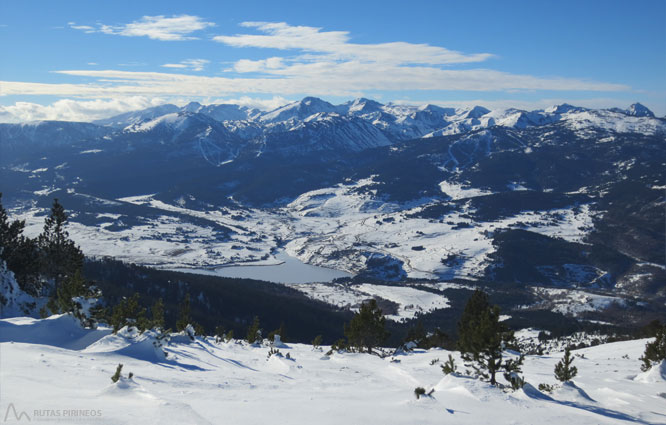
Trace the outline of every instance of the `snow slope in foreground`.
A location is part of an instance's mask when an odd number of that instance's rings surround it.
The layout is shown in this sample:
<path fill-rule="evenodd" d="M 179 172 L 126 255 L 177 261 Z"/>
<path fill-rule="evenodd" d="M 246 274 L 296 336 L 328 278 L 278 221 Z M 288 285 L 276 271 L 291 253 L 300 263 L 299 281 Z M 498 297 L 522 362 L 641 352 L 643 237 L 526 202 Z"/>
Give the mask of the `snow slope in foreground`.
<path fill-rule="evenodd" d="M 580 373 L 573 386 L 565 387 L 549 396 L 534 389 L 540 382 L 555 384 L 552 371 L 561 354 L 527 357 L 525 368 L 526 381 L 534 385 L 516 392 L 506 393 L 477 380 L 443 375 L 438 364 L 430 365 L 433 359 L 445 360 L 449 353 L 444 350 L 418 351 L 385 359 L 365 354 L 335 354 L 329 357 L 307 345 L 289 344 L 279 350 L 293 359 L 268 355 L 268 346 L 254 347 L 234 342 L 217 344 L 211 339 L 200 339 L 190 342 L 184 337 L 174 338 L 168 347 L 166 360 L 155 356 L 145 338 L 131 339 L 129 334 L 111 335 L 103 331 L 84 331 L 66 317 L 56 316 L 43 320 L 17 318 L 0 321 L 0 346 L 1 416 L 9 412 L 8 423 L 24 412 L 34 421 L 58 420 L 65 423 L 162 424 L 216 424 L 229 423 L 258 424 L 274 423 L 303 424 L 379 423 L 384 424 L 474 424 L 493 423 L 556 424 L 664 423 L 666 419 L 665 382 L 662 371 L 646 380 L 640 375 L 638 359 L 647 340 L 621 342 L 574 351 L 585 356 L 574 359 Z M 118 363 L 123 363 L 123 373 L 133 372 L 135 377 L 112 384 L 110 378 Z M 435 390 L 433 396 L 416 400 L 412 391 L 419 386 Z M 78 418 L 62 418 L 77 411 Z"/>

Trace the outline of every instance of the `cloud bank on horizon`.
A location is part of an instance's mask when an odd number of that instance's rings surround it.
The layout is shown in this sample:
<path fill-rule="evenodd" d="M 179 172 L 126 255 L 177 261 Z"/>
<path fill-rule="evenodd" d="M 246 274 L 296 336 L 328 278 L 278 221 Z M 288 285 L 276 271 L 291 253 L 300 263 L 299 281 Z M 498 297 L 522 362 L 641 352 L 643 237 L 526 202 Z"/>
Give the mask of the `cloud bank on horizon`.
<path fill-rule="evenodd" d="M 184 58 L 180 61 L 156 64 L 153 71 L 118 69 L 49 69 L 51 79 L 59 77 L 68 82 L 36 81 L 0 81 L 0 100 L 4 95 L 17 100 L 12 104 L 0 106 L 0 122 L 13 122 L 46 119 L 91 120 L 167 102 L 180 103 L 191 100 L 237 103 L 264 109 L 273 108 L 304 95 L 338 98 L 393 96 L 390 100 L 405 103 L 415 93 L 430 98 L 429 103 L 457 106 L 479 103 L 496 107 L 515 106 L 536 109 L 567 99 L 557 94 L 582 93 L 598 94 L 577 103 L 591 107 L 611 106 L 613 94 L 632 91 L 628 84 L 553 76 L 547 77 L 496 70 L 488 62 L 500 60 L 493 52 L 465 53 L 434 45 L 395 41 L 376 43 L 354 43 L 349 31 L 327 30 L 317 27 L 291 25 L 285 22 L 240 22 L 242 31 L 231 35 L 207 34 L 220 30 L 216 24 L 198 16 L 187 15 L 145 16 L 126 24 L 107 24 L 98 22 L 93 25 L 68 22 L 66 30 L 77 32 L 84 37 L 94 35 L 146 38 L 156 43 L 191 42 L 195 40 L 209 44 L 209 57 Z M 224 62 L 215 54 L 218 45 L 250 53 L 247 58 Z M 437 100 L 440 92 L 475 93 L 474 100 Z M 550 95 L 536 100 L 521 99 L 520 93 L 544 92 Z M 24 100 L 37 97 L 58 99 L 47 105 Z M 497 100 L 497 92 L 515 100 Z M 493 92 L 495 96 L 483 101 L 483 93 Z M 418 100 L 411 103 L 427 103 Z"/>

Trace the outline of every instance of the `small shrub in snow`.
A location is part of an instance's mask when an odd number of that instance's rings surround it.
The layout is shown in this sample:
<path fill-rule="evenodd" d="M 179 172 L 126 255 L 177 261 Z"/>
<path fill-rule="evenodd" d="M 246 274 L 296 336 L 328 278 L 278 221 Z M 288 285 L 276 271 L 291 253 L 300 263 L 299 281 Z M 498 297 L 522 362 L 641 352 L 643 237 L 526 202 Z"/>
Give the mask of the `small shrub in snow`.
<path fill-rule="evenodd" d="M 556 364 L 554 371 L 555 377 L 561 382 L 567 382 L 572 380 L 577 374 L 577 367 L 573 366 L 572 365 L 574 359 L 571 355 L 570 348 L 566 347 L 564 356 L 561 361 Z"/>
<path fill-rule="evenodd" d="M 457 372 L 457 367 L 455 363 L 455 361 L 451 355 L 449 353 L 448 358 L 448 360 L 441 366 L 443 373 L 446 375 Z M 439 361 L 439 359 L 436 360 Z"/>
<path fill-rule="evenodd" d="M 524 378 L 519 375 L 515 372 L 507 373 L 505 371 L 504 375 L 505 379 L 510 382 L 511 386 L 513 390 L 517 390 L 523 388 L 525 384 L 525 382 Z"/>
<path fill-rule="evenodd" d="M 256 342 L 261 342 L 262 338 L 262 334 L 261 334 L 259 317 L 255 316 L 252 323 L 248 329 L 246 337 L 247 342 L 251 344 L 258 343 Z"/>
<path fill-rule="evenodd" d="M 657 364 L 666 359 L 666 325 L 662 325 L 660 329 L 657 330 L 655 340 L 646 344 L 644 354 L 639 359 L 644 363 L 640 366 L 642 371 L 648 371 L 653 365 Z"/>
<path fill-rule="evenodd" d="M 414 393 L 417 399 L 418 399 L 426 394 L 426 392 L 425 388 L 421 387 L 417 387 L 414 391 Z"/>
<path fill-rule="evenodd" d="M 195 331 L 196 335 L 204 336 L 206 334 L 205 329 L 201 324 L 195 322 L 192 325 Z"/>
<path fill-rule="evenodd" d="M 215 329 L 215 342 L 218 343 L 219 343 L 224 340 L 225 332 L 224 327 L 220 325 L 217 325 Z"/>
<path fill-rule="evenodd" d="M 555 386 L 543 383 L 540 383 L 538 386 L 539 391 L 543 392 L 552 393 L 555 389 L 556 388 Z"/>
<path fill-rule="evenodd" d="M 312 342 L 313 348 L 316 349 L 320 348 L 320 347 L 322 343 L 322 339 L 323 339 L 322 335 L 317 335 Z"/>
<path fill-rule="evenodd" d="M 278 357 L 282 357 L 282 355 L 279 349 L 271 348 L 270 347 L 267 357 L 267 359 L 274 355 Z"/>
<path fill-rule="evenodd" d="M 112 382 L 115 383 L 119 380 L 121 376 L 121 372 L 123 367 L 123 364 L 118 364 L 117 368 L 114 374 L 111 378 Z"/>
<path fill-rule="evenodd" d="M 432 359 L 430 363 L 431 366 L 436 364 L 440 362 L 439 358 L 434 358 L 436 359 Z"/>
<path fill-rule="evenodd" d="M 229 330 L 226 334 L 225 337 L 226 343 L 231 342 L 234 336 L 234 332 L 233 330 Z"/>
<path fill-rule="evenodd" d="M 123 378 L 121 373 L 123 366 L 123 364 L 118 364 L 118 365 L 114 374 L 111 378 L 111 379 L 113 383 L 117 383 L 121 378 Z M 131 371 L 128 376 L 128 379 L 132 379 L 134 375 Z"/>
<path fill-rule="evenodd" d="M 281 342 L 286 342 L 286 337 L 285 339 L 286 331 L 284 322 L 282 322 L 279 328 L 270 332 L 268 335 L 268 339 L 271 341 L 275 342 L 275 336 L 278 335 Z"/>
<path fill-rule="evenodd" d="M 336 341 L 335 341 L 331 347 L 331 351 L 339 351 L 347 349 L 347 345 L 346 341 L 342 338 L 341 338 Z"/>

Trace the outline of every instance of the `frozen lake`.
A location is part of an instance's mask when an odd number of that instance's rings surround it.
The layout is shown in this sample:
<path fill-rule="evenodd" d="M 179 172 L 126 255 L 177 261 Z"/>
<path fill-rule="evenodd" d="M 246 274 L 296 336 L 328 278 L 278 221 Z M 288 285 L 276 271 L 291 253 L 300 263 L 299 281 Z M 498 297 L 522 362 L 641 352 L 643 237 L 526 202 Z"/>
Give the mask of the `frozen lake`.
<path fill-rule="evenodd" d="M 282 263 L 273 265 L 242 265 L 222 267 L 215 269 L 178 269 L 178 271 L 219 276 L 224 277 L 256 279 L 280 283 L 300 283 L 329 282 L 336 278 L 345 277 L 350 277 L 352 274 L 337 270 L 305 264 L 298 259 L 283 252 L 281 252 L 274 257 Z"/>

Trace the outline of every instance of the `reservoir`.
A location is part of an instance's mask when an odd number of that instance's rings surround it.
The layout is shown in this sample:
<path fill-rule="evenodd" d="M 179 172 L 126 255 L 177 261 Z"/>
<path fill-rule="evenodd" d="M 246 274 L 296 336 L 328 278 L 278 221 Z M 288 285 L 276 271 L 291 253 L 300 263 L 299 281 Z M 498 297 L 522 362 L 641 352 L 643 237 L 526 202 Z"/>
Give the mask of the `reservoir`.
<path fill-rule="evenodd" d="M 184 272 L 219 276 L 221 277 L 242 278 L 262 280 L 280 283 L 297 283 L 330 282 L 334 279 L 342 277 L 351 277 L 352 275 L 343 271 L 310 265 L 302 262 L 297 258 L 290 256 L 283 251 L 274 256 L 275 258 L 282 263 L 273 265 L 238 265 L 222 267 L 215 269 L 177 269 Z"/>

